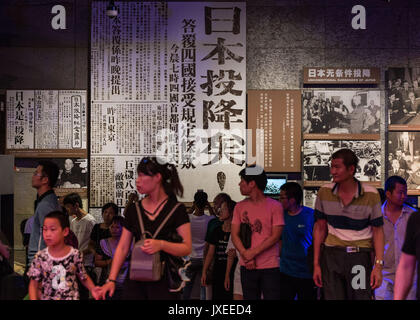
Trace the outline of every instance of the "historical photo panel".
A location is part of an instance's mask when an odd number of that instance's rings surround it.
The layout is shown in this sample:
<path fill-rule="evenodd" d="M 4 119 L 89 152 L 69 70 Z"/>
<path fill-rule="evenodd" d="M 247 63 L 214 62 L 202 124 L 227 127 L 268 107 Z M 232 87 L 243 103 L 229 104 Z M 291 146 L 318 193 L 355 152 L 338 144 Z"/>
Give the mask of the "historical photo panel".
<path fill-rule="evenodd" d="M 380 90 L 307 90 L 302 92 L 303 120 L 303 131 L 305 139 L 364 139 L 368 140 L 379 139 L 381 114 L 380 97 Z"/>
<path fill-rule="evenodd" d="M 420 130 L 420 90 L 419 86 L 420 78 L 420 70 L 412 68 L 390 68 L 385 72 L 386 88 L 386 105 L 388 112 L 388 116 L 389 130 Z"/>
<path fill-rule="evenodd" d="M 56 186 L 57 188 L 72 189 L 87 188 L 88 161 L 87 159 L 69 158 L 65 158 L 61 159 L 50 159 L 58 165 L 59 169 L 59 174 Z"/>
<path fill-rule="evenodd" d="M 359 158 L 359 164 L 356 172 L 355 177 L 361 181 L 368 181 L 375 185 L 379 185 L 381 177 L 381 145 L 380 141 L 324 141 L 309 140 L 311 141 L 304 141 L 304 155 L 303 166 L 305 186 L 320 186 L 326 182 L 331 181 L 330 170 L 331 155 L 336 151 L 343 148 L 347 148 L 353 150 Z"/>
<path fill-rule="evenodd" d="M 408 188 L 410 194 L 416 194 L 420 195 L 420 132 L 389 132 L 388 147 L 387 172 L 387 177 L 397 175 L 406 179 Z"/>

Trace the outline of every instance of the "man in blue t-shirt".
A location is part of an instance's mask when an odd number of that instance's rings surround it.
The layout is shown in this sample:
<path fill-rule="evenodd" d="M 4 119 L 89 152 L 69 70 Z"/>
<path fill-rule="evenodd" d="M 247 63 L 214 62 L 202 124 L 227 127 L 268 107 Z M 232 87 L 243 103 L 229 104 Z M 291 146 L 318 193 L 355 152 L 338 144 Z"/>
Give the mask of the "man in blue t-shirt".
<path fill-rule="evenodd" d="M 281 279 L 280 285 L 281 291 L 281 300 L 294 300 L 296 296 L 300 300 L 316 300 L 317 296 L 317 290 L 312 278 L 312 273 L 308 264 L 311 259 L 308 259 L 308 250 L 310 251 L 312 247 L 312 235 L 314 223 L 314 210 L 308 207 L 302 206 L 303 192 L 301 187 L 298 183 L 292 182 L 288 182 L 281 186 L 279 199 L 284 209 L 284 214 L 285 226 L 282 234 L 281 243 L 280 265 Z"/>

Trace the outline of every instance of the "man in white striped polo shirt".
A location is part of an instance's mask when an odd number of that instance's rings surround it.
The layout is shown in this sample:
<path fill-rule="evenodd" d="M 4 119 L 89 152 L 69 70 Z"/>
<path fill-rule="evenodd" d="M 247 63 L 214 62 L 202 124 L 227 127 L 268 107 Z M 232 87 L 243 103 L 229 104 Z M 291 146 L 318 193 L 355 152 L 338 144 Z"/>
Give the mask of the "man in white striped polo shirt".
<path fill-rule="evenodd" d="M 358 158 L 352 150 L 342 149 L 332 155 L 330 171 L 334 182 L 321 187 L 318 193 L 315 205 L 315 222 L 313 239 L 314 249 L 314 269 L 313 278 L 316 285 L 323 288 L 324 298 L 328 300 L 368 300 L 373 298 L 373 290 L 381 286 L 384 248 L 384 242 L 383 221 L 380 198 L 376 188 L 360 182 L 354 176 L 358 163 Z M 375 253 L 374 264 L 372 258 Z"/>

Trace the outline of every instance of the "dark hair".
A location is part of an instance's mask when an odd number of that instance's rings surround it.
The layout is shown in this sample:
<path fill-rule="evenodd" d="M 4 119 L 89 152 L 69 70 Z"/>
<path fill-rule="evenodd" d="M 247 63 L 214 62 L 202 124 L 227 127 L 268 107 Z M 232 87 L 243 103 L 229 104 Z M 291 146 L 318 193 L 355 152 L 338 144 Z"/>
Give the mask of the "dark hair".
<path fill-rule="evenodd" d="M 199 209 L 203 209 L 206 205 L 208 202 L 208 197 L 207 193 L 201 190 L 200 190 L 196 192 L 194 196 L 194 202 Z"/>
<path fill-rule="evenodd" d="M 122 227 L 125 220 L 124 217 L 116 215 L 112 218 L 111 224 L 115 222 L 116 223 L 120 224 Z"/>
<path fill-rule="evenodd" d="M 354 174 L 356 173 L 357 165 L 358 167 L 359 160 L 355 153 L 352 150 L 348 149 L 340 149 L 332 154 L 331 159 L 342 159 L 344 164 L 348 169 L 350 166 L 354 166 L 355 170 L 354 169 Z"/>
<path fill-rule="evenodd" d="M 407 184 L 406 180 L 399 176 L 398 176 L 395 175 L 388 178 L 385 183 L 385 192 L 389 191 L 390 192 L 392 193 L 395 188 L 397 183 L 398 183 L 404 186 L 407 186 Z"/>
<path fill-rule="evenodd" d="M 234 200 L 230 199 L 231 200 L 226 201 L 227 207 L 231 217 L 233 216 L 233 212 L 236 205 L 236 202 Z"/>
<path fill-rule="evenodd" d="M 155 157 L 144 157 L 140 162 L 137 167 L 137 174 L 142 173 L 149 176 L 152 176 L 160 173 L 162 177 L 162 185 L 165 191 L 168 196 L 178 196 L 182 197 L 184 189 L 179 178 L 177 170 L 175 165 L 169 163 L 165 163 Z"/>
<path fill-rule="evenodd" d="M 47 218 L 54 218 L 58 220 L 62 229 L 66 228 L 70 228 L 70 224 L 69 219 L 67 215 L 61 211 L 60 211 L 56 210 L 58 211 L 53 211 L 49 213 L 45 216 L 44 220 Z"/>
<path fill-rule="evenodd" d="M 41 160 L 43 161 L 39 161 L 38 165 L 43 167 L 42 168 L 42 174 L 47 177 L 48 177 L 49 185 L 52 189 L 56 185 L 59 173 L 59 169 L 57 165 L 54 162 L 46 160 Z"/>
<path fill-rule="evenodd" d="M 246 168 L 242 169 L 239 173 L 240 177 L 246 181 L 248 183 L 252 181 L 254 181 L 257 186 L 259 190 L 264 191 L 266 187 L 267 183 L 267 176 L 265 171 L 260 167 L 255 165 L 251 165 Z M 247 173 L 248 169 L 257 169 L 261 170 L 261 173 L 257 175 L 253 174 L 249 174 Z"/>
<path fill-rule="evenodd" d="M 303 192 L 301 187 L 298 183 L 294 182 L 287 182 L 280 187 L 280 191 L 284 191 L 286 193 L 286 197 L 289 199 L 294 198 L 298 206 L 299 205 L 302 203 L 303 196 Z"/>
<path fill-rule="evenodd" d="M 231 197 L 226 193 L 220 193 L 216 195 L 213 201 L 213 204 L 220 201 L 220 206 L 223 202 L 227 202 L 231 201 Z M 218 216 L 218 212 L 214 212 L 215 215 Z"/>
<path fill-rule="evenodd" d="M 113 210 L 115 214 L 115 216 L 118 216 L 119 212 L 119 208 L 118 207 L 115 203 L 111 202 L 109 202 L 102 206 L 101 212 L 102 214 L 103 215 L 105 211 L 106 210 L 111 207 Z"/>
<path fill-rule="evenodd" d="M 213 201 L 213 202 L 217 202 L 219 199 L 221 202 L 222 203 L 228 201 L 232 200 L 231 199 L 231 197 L 226 193 L 220 193 L 216 195 Z"/>
<path fill-rule="evenodd" d="M 81 198 L 79 194 L 77 193 L 71 193 L 67 195 L 66 195 L 64 199 L 63 200 L 63 205 L 70 204 L 74 206 L 77 202 L 79 204 L 79 208 L 83 208 L 83 206 Z"/>

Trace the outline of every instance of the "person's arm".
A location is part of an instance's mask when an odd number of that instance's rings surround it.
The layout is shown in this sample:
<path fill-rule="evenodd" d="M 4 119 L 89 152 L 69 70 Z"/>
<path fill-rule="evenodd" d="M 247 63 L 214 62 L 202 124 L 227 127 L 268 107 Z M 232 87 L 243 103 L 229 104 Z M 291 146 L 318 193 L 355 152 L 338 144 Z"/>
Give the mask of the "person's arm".
<path fill-rule="evenodd" d="M 142 248 L 143 251 L 149 254 L 152 254 L 161 250 L 171 255 L 180 257 L 189 255 L 192 250 L 191 227 L 189 222 L 180 226 L 176 229 L 178 234 L 180 235 L 184 242 L 176 243 L 158 239 L 146 239 Z"/>
<path fill-rule="evenodd" d="M 209 248 L 203 265 L 201 281 L 201 285 L 203 286 L 207 286 L 206 279 L 207 281 L 207 272 L 210 265 L 213 259 L 215 252 L 215 245 L 211 244 L 209 244 Z"/>
<path fill-rule="evenodd" d="M 94 263 L 95 267 L 106 268 L 112 263 L 112 255 L 111 257 L 104 253 L 103 247 L 108 247 L 108 243 L 107 239 L 101 239 L 100 242 L 99 246 L 95 252 L 94 259 Z"/>
<path fill-rule="evenodd" d="M 83 279 L 79 277 L 80 282 L 90 291 L 92 291 L 95 287 L 95 285 L 92 280 L 89 276 L 90 275 L 86 275 L 86 277 L 87 278 Z"/>
<path fill-rule="evenodd" d="M 240 238 L 240 225 L 238 224 L 233 224 L 232 222 L 231 229 L 231 233 L 232 241 L 235 247 L 238 251 L 240 255 L 241 255 L 244 259 L 243 254 L 246 250 Z"/>
<path fill-rule="evenodd" d="M 122 234 L 117 247 L 112 261 L 111 268 L 108 279 L 113 280 L 106 283 L 102 286 L 102 291 L 100 295 L 100 299 L 105 299 L 108 291 L 111 297 L 113 296 L 115 289 L 115 283 L 116 279 L 121 267 L 126 259 L 128 253 L 131 247 L 132 240 L 133 236 L 131 232 L 124 227 L 123 228 Z"/>
<path fill-rule="evenodd" d="M 95 253 L 95 256 L 94 263 L 96 267 L 106 268 L 107 267 L 112 263 L 112 259 L 104 259 L 104 258 L 101 254 Z"/>
<path fill-rule="evenodd" d="M 94 299 L 96 300 L 100 299 L 101 291 L 102 291 L 100 287 L 95 286 L 95 285 L 89 275 L 88 276 L 87 274 L 85 279 L 83 279 L 79 277 L 79 279 L 84 286 L 91 292 Z"/>
<path fill-rule="evenodd" d="M 230 287 L 230 274 L 234 261 L 234 260 L 236 257 L 236 249 L 229 249 L 227 253 L 227 261 L 226 270 L 225 274 L 224 287 L 226 291 L 229 291 Z"/>
<path fill-rule="evenodd" d="M 88 245 L 88 249 L 84 251 L 88 251 L 90 253 L 96 253 L 96 246 L 95 241 L 94 241 L 91 239 L 90 238 Z"/>
<path fill-rule="evenodd" d="M 29 285 L 28 290 L 29 296 L 29 300 L 39 300 L 40 297 L 38 295 L 38 281 L 31 279 Z"/>
<path fill-rule="evenodd" d="M 372 226 L 373 238 L 373 242 L 375 254 L 375 260 L 383 260 L 384 254 L 384 235 L 383 226 L 377 226 L 379 227 Z M 382 282 L 382 265 L 375 263 L 371 275 L 371 279 L 370 284 L 373 290 L 379 288 Z"/>
<path fill-rule="evenodd" d="M 279 241 L 283 229 L 283 225 L 278 225 L 280 226 L 273 226 L 272 229 L 271 235 L 267 238 L 259 245 L 253 248 L 243 251 L 241 255 L 242 255 L 245 260 L 248 261 L 253 259 L 260 254 L 274 245 Z"/>
<path fill-rule="evenodd" d="M 416 256 L 412 255 L 402 252 L 400 258 L 396 273 L 394 289 L 394 300 L 405 300 L 412 285 L 415 271 L 416 261 Z"/>
<path fill-rule="evenodd" d="M 328 230 L 327 225 L 327 221 L 324 219 L 318 219 L 314 225 L 313 237 L 314 259 L 314 270 L 313 279 L 315 283 L 318 287 L 322 287 L 322 281 L 320 263 L 320 258 L 321 244 L 324 243 Z"/>

